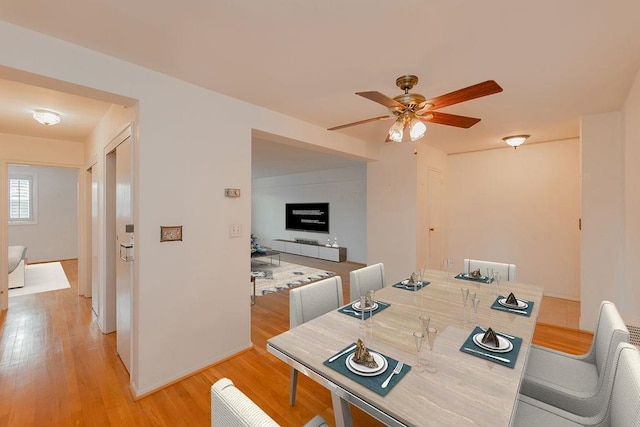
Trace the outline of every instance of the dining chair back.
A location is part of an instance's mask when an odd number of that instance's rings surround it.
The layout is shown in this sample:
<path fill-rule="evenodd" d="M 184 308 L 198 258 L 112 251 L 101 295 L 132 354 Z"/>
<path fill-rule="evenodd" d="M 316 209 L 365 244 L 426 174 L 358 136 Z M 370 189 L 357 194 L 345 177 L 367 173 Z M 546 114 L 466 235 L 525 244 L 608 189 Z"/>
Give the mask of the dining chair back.
<path fill-rule="evenodd" d="M 593 416 L 603 404 L 607 397 L 603 385 L 610 381 L 613 374 L 612 367 L 616 350 L 619 344 L 629 341 L 629 332 L 615 305 L 608 301 L 603 301 L 600 305 L 596 327 L 590 350 L 585 355 L 572 355 L 536 345 L 531 346 L 521 386 L 520 393 L 537 400 L 581 416 Z"/>
<path fill-rule="evenodd" d="M 377 263 L 350 272 L 350 301 L 355 301 L 359 300 L 360 296 L 366 294 L 368 290 L 377 290 L 381 289 L 386 285 L 384 263 Z"/>
<path fill-rule="evenodd" d="M 264 411 L 239 389 L 235 387 L 234 383 L 228 378 L 222 378 L 212 385 L 211 390 L 211 427 L 277 427 L 280 425 L 268 415 Z M 316 416 L 308 422 L 304 427 L 319 427 L 328 426 L 325 420 L 320 416 Z"/>
<path fill-rule="evenodd" d="M 640 426 L 640 353 L 636 347 L 628 343 L 620 343 L 617 347 L 612 362 L 612 380 L 602 385 L 602 394 L 606 397 L 594 410 L 592 415 L 582 416 L 521 394 L 518 399 L 512 425 L 516 427 L 565 426 Z"/>
<path fill-rule="evenodd" d="M 293 328 L 330 311 L 338 308 L 344 304 L 344 298 L 341 277 L 337 275 L 310 284 L 291 289 L 290 294 L 290 328 Z M 297 386 L 297 376 L 298 372 L 292 366 L 291 370 L 290 387 L 290 403 L 292 407 L 295 403 L 296 392 Z"/>
<path fill-rule="evenodd" d="M 487 275 L 487 269 L 493 269 L 494 272 L 500 274 L 503 280 L 514 281 L 516 280 L 516 266 L 515 264 L 469 259 L 464 259 L 463 266 L 463 272 L 467 274 L 478 269 L 483 275 Z"/>

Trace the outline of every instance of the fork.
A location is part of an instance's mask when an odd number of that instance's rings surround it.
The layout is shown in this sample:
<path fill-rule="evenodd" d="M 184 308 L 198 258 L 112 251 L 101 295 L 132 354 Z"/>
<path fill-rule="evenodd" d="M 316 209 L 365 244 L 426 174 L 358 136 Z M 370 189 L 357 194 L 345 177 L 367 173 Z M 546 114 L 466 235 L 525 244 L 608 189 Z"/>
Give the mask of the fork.
<path fill-rule="evenodd" d="M 404 364 L 402 364 L 404 363 L 399 361 L 394 369 L 387 379 L 382 383 L 381 388 L 386 388 L 388 385 L 393 375 L 398 374 L 400 373 L 402 369 Z"/>

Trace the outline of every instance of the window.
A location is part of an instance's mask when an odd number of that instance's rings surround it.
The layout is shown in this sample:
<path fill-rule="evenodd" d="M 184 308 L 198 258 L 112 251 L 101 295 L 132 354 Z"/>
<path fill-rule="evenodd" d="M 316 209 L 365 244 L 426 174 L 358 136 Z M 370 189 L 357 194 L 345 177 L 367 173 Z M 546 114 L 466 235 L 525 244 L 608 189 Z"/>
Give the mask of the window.
<path fill-rule="evenodd" d="M 35 199 L 34 194 L 35 180 L 35 176 L 21 175 L 13 175 L 9 177 L 9 223 L 33 223 L 36 221 L 35 210 Z"/>

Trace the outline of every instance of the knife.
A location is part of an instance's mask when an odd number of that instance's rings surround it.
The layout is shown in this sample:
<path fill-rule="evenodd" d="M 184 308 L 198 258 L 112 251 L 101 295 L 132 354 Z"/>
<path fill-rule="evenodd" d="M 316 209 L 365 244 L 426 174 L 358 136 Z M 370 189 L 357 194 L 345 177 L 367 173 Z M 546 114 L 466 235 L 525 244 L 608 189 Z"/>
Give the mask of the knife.
<path fill-rule="evenodd" d="M 508 311 L 523 315 L 525 315 L 528 313 L 525 311 L 519 310 L 507 308 L 500 307 L 496 307 L 496 309 L 504 311 Z"/>
<path fill-rule="evenodd" d="M 511 363 L 511 360 L 506 358 L 497 356 L 487 353 L 476 350 L 471 348 L 465 347 L 464 348 L 464 349 L 470 352 L 474 353 L 488 357 L 507 363 Z"/>
<path fill-rule="evenodd" d="M 339 353 L 331 357 L 328 361 L 330 363 L 336 360 L 343 355 L 347 353 L 348 353 L 356 348 L 356 344 L 353 345 Z"/>

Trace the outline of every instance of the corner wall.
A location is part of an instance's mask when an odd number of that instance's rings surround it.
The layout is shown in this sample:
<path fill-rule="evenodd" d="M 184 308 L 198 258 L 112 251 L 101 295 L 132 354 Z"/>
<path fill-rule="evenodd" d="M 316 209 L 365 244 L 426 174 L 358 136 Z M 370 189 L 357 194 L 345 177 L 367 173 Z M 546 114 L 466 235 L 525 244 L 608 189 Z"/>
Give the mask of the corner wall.
<path fill-rule="evenodd" d="M 582 117 L 581 124 L 582 154 L 582 190 L 583 194 L 582 211 L 582 234 L 581 261 L 582 291 L 580 329 L 593 330 L 596 321 L 597 311 L 601 301 L 608 300 L 618 305 L 627 298 L 623 290 L 625 278 L 624 260 L 624 163 L 622 115 L 618 112 L 607 113 Z"/>

